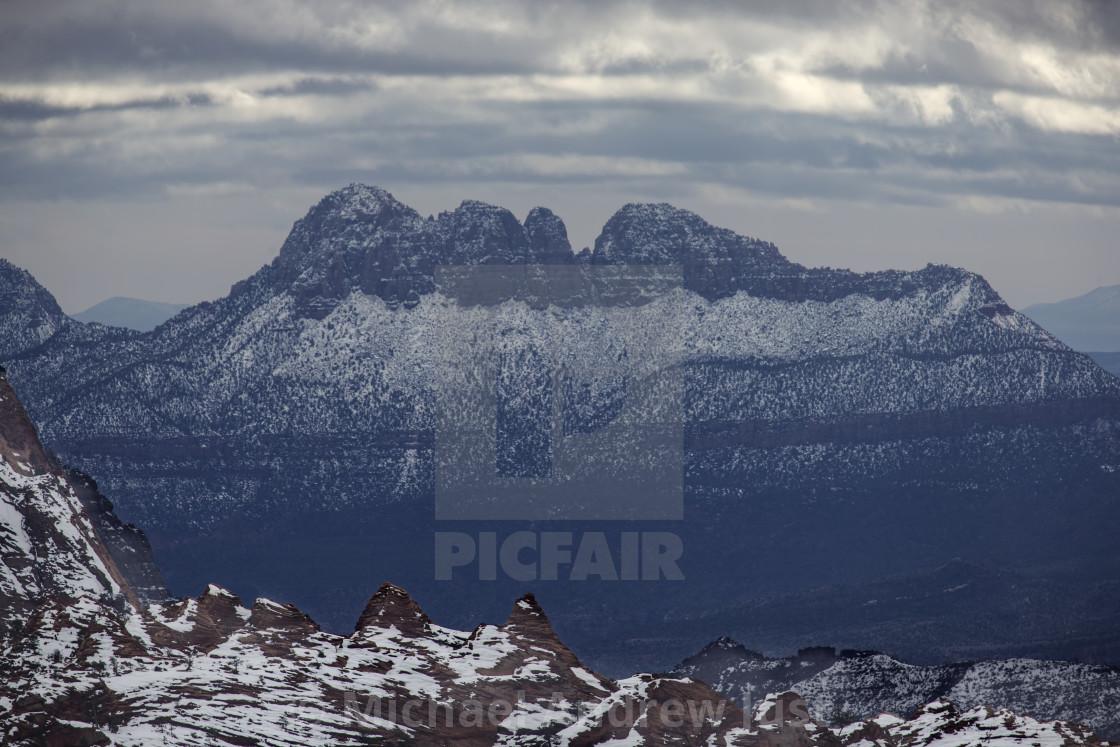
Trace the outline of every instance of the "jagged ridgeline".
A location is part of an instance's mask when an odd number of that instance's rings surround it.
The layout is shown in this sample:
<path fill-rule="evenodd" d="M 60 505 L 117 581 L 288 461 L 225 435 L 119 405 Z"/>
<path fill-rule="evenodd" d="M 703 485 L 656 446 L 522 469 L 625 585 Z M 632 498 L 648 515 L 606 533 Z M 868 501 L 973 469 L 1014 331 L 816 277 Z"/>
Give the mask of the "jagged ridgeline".
<path fill-rule="evenodd" d="M 1103 584 L 1120 569 L 1120 382 L 1007 306 L 981 276 L 951 267 L 869 273 L 803 267 L 784 258 L 773 244 L 735 234 L 669 205 L 626 205 L 607 222 L 593 249 L 573 254 L 560 218 L 540 207 L 519 222 L 508 210 L 473 201 L 426 219 L 381 189 L 355 185 L 328 195 L 295 224 L 276 259 L 217 301 L 190 307 L 148 334 L 72 322 L 26 273 L 0 265 L 3 294 L 3 360 L 50 448 L 97 480 L 125 518 L 147 530 L 172 591 L 186 592 L 218 578 L 243 595 L 291 599 L 331 630 L 343 630 L 374 582 L 395 577 L 449 624 L 471 625 L 525 590 L 524 580 L 481 580 L 477 567 L 457 568 L 454 582 L 434 580 L 433 534 L 544 531 L 605 534 L 622 577 L 623 533 L 673 533 L 681 538 L 683 581 L 539 581 L 529 584 L 554 610 L 554 625 L 595 665 L 611 674 L 671 665 L 721 632 L 751 641 L 747 600 L 831 586 L 858 590 L 884 576 L 926 573 L 957 557 L 1056 584 Z M 514 372 L 496 384 L 497 410 L 520 430 L 506 432 L 505 473 L 522 477 L 554 467 L 543 456 L 557 437 L 599 438 L 625 417 L 635 384 L 669 371 L 679 383 L 684 518 L 550 520 L 544 515 L 489 524 L 437 518 L 436 435 L 443 417 L 466 398 L 461 360 L 469 353 L 482 368 Z M 949 626 L 930 586 L 918 608 L 896 604 L 873 624 L 839 625 L 842 615 L 818 615 L 807 595 L 786 617 L 816 621 L 814 642 L 873 649 L 884 635 L 896 644 L 890 653 L 931 661 L 958 655 L 1005 655 L 1021 643 L 1032 655 L 1120 661 L 1116 627 L 1057 603 L 1075 592 L 1033 598 L 1025 625 L 1000 625 L 992 600 L 1016 593 L 1006 584 L 987 594 L 956 594 Z M 545 303 L 558 289 L 471 305 L 440 286 L 441 267 L 527 267 L 526 278 L 569 278 L 579 303 Z M 601 304 L 579 288 L 599 273 L 636 266 L 678 269 L 677 285 L 629 304 Z M 566 415 L 556 438 L 538 415 L 549 407 Z M 858 611 L 868 599 L 854 591 L 831 607 Z M 805 642 L 774 634 L 767 641 L 780 652 Z"/>
<path fill-rule="evenodd" d="M 913 713 L 927 703 L 944 700 L 961 709 L 990 706 L 1049 720 L 1069 720 L 1089 726 L 1102 738 L 1114 741 L 1120 736 L 1120 668 L 1061 661 L 1043 661 L 1020 658 L 954 663 L 935 666 L 913 666 L 874 651 L 835 650 L 829 647 L 803 648 L 790 657 L 768 658 L 724 636 L 673 669 L 675 675 L 703 681 L 734 701 L 756 694 L 794 690 L 805 698 L 811 715 L 828 721 L 872 718 L 881 713 Z"/>

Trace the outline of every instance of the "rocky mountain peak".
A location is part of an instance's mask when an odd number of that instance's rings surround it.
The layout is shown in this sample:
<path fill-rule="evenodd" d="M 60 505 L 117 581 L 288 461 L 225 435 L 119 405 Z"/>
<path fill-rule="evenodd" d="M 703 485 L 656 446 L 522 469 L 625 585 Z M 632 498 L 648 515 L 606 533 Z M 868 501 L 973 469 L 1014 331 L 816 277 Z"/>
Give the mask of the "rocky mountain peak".
<path fill-rule="evenodd" d="M 629 203 L 621 208 L 608 220 L 596 241 L 593 261 L 602 264 L 635 264 L 684 265 L 701 261 L 729 261 L 763 263 L 781 266 L 789 264 L 773 244 L 737 234 L 729 229 L 715 227 L 693 212 L 665 203 Z"/>
<path fill-rule="evenodd" d="M 528 238 L 532 254 L 541 264 L 573 264 L 575 260 L 564 222 L 557 215 L 547 208 L 541 207 L 534 207 L 527 216 L 524 223 L 524 228 Z"/>
<path fill-rule="evenodd" d="M 368 627 L 386 628 L 393 626 L 403 634 L 415 636 L 423 635 L 430 631 L 431 620 L 405 590 L 391 583 L 384 583 L 370 598 L 356 624 L 354 632 L 359 633 Z"/>
<path fill-rule="evenodd" d="M 250 625 L 260 629 L 311 632 L 320 630 L 320 626 L 306 614 L 293 605 L 289 604 L 282 604 L 263 598 L 258 598 L 253 604 L 249 621 Z"/>
<path fill-rule="evenodd" d="M 784 292 L 774 287 L 774 276 L 799 272 L 805 269 L 786 260 L 773 244 L 737 234 L 729 229 L 715 227 L 694 213 L 665 203 L 651 204 L 630 203 L 624 206 L 608 220 L 596 241 L 591 258 L 592 264 L 613 265 L 626 264 L 683 266 L 684 286 L 710 299 L 731 295 L 741 289 L 761 296 Z"/>
<path fill-rule="evenodd" d="M 419 214 L 412 208 L 399 201 L 388 191 L 379 187 L 353 183 L 347 187 L 335 191 L 327 195 L 312 209 L 304 220 L 316 227 L 334 227 L 347 224 L 359 224 L 379 229 L 402 228 L 404 223 L 420 219 Z"/>
<path fill-rule="evenodd" d="M 321 319 L 353 291 L 382 298 L 390 308 L 414 308 L 422 295 L 434 291 L 435 267 L 441 265 L 522 264 L 572 262 L 572 258 L 563 221 L 549 211 L 537 208 L 523 226 L 508 209 L 475 200 L 464 200 L 456 210 L 442 212 L 435 220 L 426 220 L 383 189 L 355 184 L 326 196 L 294 225 L 279 255 L 265 272 L 269 285 L 294 297 L 302 316 Z M 246 286 L 238 286 L 233 293 L 243 293 Z"/>
<path fill-rule="evenodd" d="M 512 213 L 507 209 L 474 200 L 464 200 L 456 210 L 440 214 L 436 222 L 442 231 L 445 249 L 440 264 L 456 265 L 499 264 L 524 264 L 531 261 L 528 238 L 524 228 Z"/>
<path fill-rule="evenodd" d="M 70 322 L 52 295 L 27 271 L 0 257 L 0 361 L 4 361 L 14 354 L 44 342 Z"/>
<path fill-rule="evenodd" d="M 390 309 L 413 309 L 424 295 L 434 292 L 437 266 L 520 265 L 530 264 L 665 265 L 682 268 L 684 287 L 712 301 L 743 291 L 753 296 L 791 301 L 812 300 L 829 301 L 855 294 L 895 299 L 952 284 L 971 283 L 988 316 L 1012 313 L 982 279 L 954 268 L 932 267 L 912 273 L 886 272 L 860 274 L 827 268 L 809 269 L 785 259 L 773 244 L 712 225 L 696 214 L 666 203 L 629 203 L 609 218 L 591 251 L 573 255 L 563 220 L 545 207 L 532 208 L 523 225 L 508 209 L 477 200 L 465 200 L 455 209 L 426 220 L 383 188 L 353 184 L 326 196 L 295 224 L 275 261 L 250 282 L 236 284 L 230 296 L 239 297 L 255 282 L 265 288 L 266 298 L 281 292 L 294 297 L 299 316 L 321 320 L 354 291 L 381 298 Z"/>
<path fill-rule="evenodd" d="M 240 598 L 228 590 L 211 583 L 197 601 L 197 614 L 206 616 L 220 630 L 227 635 L 231 632 L 243 626 L 246 619 L 246 610 Z"/>
<path fill-rule="evenodd" d="M 564 658 L 570 658 L 573 666 L 581 666 L 575 656 L 561 643 L 544 611 L 532 593 L 527 593 L 516 601 L 508 619 L 502 629 L 516 638 L 556 653 Z"/>
<path fill-rule="evenodd" d="M 537 601 L 533 593 L 526 593 L 516 601 L 506 624 L 506 626 L 549 624 L 543 609 Z"/>
<path fill-rule="evenodd" d="M 745 646 L 729 636 L 720 636 L 705 647 L 705 650 L 740 650 L 747 653 L 747 650 Z"/>

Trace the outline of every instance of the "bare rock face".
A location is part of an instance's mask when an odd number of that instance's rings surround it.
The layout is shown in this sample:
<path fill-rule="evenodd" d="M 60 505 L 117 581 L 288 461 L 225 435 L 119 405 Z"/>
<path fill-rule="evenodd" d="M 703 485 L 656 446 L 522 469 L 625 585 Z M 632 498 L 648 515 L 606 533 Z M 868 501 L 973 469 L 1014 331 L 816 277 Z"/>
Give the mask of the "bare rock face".
<path fill-rule="evenodd" d="M 404 590 L 390 583 L 385 583 L 370 599 L 356 624 L 355 632 L 360 633 L 369 626 L 386 629 L 392 627 L 404 635 L 419 636 L 431 633 L 431 620 Z"/>
<path fill-rule="evenodd" d="M 0 616 L 4 634 L 13 633 L 32 609 L 50 598 L 70 601 L 88 595 L 121 609 L 142 607 L 147 601 L 169 599 L 143 532 L 120 522 L 112 511 L 112 506 L 84 475 L 66 469 L 41 445 L 36 430 L 4 374 L 0 370 L 0 560 Z"/>
<path fill-rule="evenodd" d="M 144 532 L 134 525 L 123 522 L 115 513 L 113 504 L 100 492 L 96 483 L 92 478 L 79 470 L 64 469 L 67 480 L 82 504 L 114 561 L 135 595 L 142 604 L 170 601 L 171 595 L 165 584 L 162 572 L 156 564 L 151 546 Z"/>
<path fill-rule="evenodd" d="M 34 427 L 4 375 L 0 372 L 0 561 L 0 615 L 4 634 L 12 635 L 32 609 L 51 598 L 74 599 L 88 595 L 120 607 L 140 605 L 62 469 L 40 443 Z"/>
<path fill-rule="evenodd" d="M 563 220 L 549 209 L 541 207 L 535 207 L 529 212 L 524 223 L 524 227 L 529 243 L 531 255 L 541 264 L 572 264 L 576 262 Z"/>
<path fill-rule="evenodd" d="M 354 291 L 382 298 L 390 308 L 413 308 L 422 296 L 433 292 L 436 265 L 475 265 L 574 264 L 574 259 L 562 220 L 546 208 L 534 208 L 523 226 L 507 209 L 468 199 L 457 208 L 429 221 L 382 189 L 354 184 L 328 195 L 295 224 L 277 259 L 261 276 L 234 287 L 234 294 L 248 293 L 255 284 L 263 283 L 292 296 L 302 316 L 321 320 Z"/>

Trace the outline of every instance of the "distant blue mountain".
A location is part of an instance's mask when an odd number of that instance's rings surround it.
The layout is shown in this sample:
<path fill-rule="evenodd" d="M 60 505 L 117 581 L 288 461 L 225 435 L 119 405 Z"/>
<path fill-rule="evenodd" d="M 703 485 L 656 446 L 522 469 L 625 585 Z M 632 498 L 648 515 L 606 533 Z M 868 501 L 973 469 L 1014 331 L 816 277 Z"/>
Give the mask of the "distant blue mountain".
<path fill-rule="evenodd" d="M 1105 370 L 1120 378 L 1120 352 L 1090 352 L 1089 357 Z"/>
<path fill-rule="evenodd" d="M 114 297 L 99 303 L 80 313 L 71 315 L 73 319 L 84 323 L 95 322 L 109 326 L 122 327 L 142 331 L 150 331 L 188 306 L 188 304 L 174 304 L 124 297 Z"/>
<path fill-rule="evenodd" d="M 1022 313 L 1043 327 L 1075 350 L 1084 351 L 1120 351 L 1120 284 L 1098 288 L 1082 296 L 1053 303 L 1037 304 L 1023 309 Z"/>

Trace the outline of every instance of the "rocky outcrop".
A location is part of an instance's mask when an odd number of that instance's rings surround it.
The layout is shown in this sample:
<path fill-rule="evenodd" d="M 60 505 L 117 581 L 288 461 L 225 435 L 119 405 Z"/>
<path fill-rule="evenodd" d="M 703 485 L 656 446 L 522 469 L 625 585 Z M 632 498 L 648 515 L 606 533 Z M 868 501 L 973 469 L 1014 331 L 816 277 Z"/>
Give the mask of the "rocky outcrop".
<path fill-rule="evenodd" d="M 6 636 L 14 635 L 32 609 L 51 598 L 76 599 L 85 595 L 95 596 L 108 604 L 139 607 L 140 603 L 119 569 L 62 469 L 39 442 L 35 429 L 3 373 L 0 373 L 0 623 Z"/>
<path fill-rule="evenodd" d="M 770 658 L 749 650 L 730 638 L 720 638 L 673 669 L 675 676 L 699 678 L 733 700 L 749 699 L 761 693 L 795 690 L 805 696 L 809 715 L 827 722 L 869 719 L 886 712 L 907 716 L 928 703 L 943 701 L 955 719 L 960 711 L 985 708 L 1030 714 L 1036 718 L 1083 723 L 1105 738 L 1120 739 L 1120 718 L 1115 704 L 1120 701 L 1120 672 L 1119 668 L 1070 662 L 1017 659 L 981 661 L 932 666 L 915 666 L 874 651 L 839 650 L 828 647 L 805 648 L 792 657 Z M 848 736 L 858 742 L 854 732 Z"/>
<path fill-rule="evenodd" d="M 401 588 L 386 582 L 370 599 L 358 620 L 355 627 L 355 632 L 359 633 L 371 626 L 384 629 L 393 628 L 405 635 L 414 636 L 422 636 L 431 633 L 431 621 L 415 601 Z"/>
<path fill-rule="evenodd" d="M 84 475 L 67 469 L 41 445 L 36 430 L 3 372 L 0 372 L 0 565 L 0 599 L 4 625 L 8 630 L 17 626 L 31 609 L 52 597 L 65 600 L 90 595 L 117 606 L 130 605 L 136 609 L 151 601 L 166 601 L 169 597 L 144 534 L 131 525 L 125 525 L 113 514 L 112 505 L 97 490 L 96 485 Z"/>
<path fill-rule="evenodd" d="M 150 544 L 144 532 L 134 525 L 123 522 L 116 514 L 112 503 L 98 489 L 96 482 L 89 476 L 77 470 L 65 469 L 65 477 L 80 501 L 117 567 L 140 603 L 146 605 L 155 602 L 168 602 L 172 596 L 166 587 L 162 573 L 156 564 Z"/>
<path fill-rule="evenodd" d="M 5 259 L 0 258 L 0 362 L 7 361 L 11 356 L 42 343 L 72 322 L 62 311 L 54 297 L 25 270 L 17 267 Z"/>
<path fill-rule="evenodd" d="M 911 721 L 885 715 L 839 727 L 811 717 L 809 705 L 795 691 L 767 695 L 756 702 L 733 703 L 695 679 L 643 673 L 617 682 L 589 672 L 555 636 L 544 612 L 531 596 L 519 599 L 505 626 L 482 625 L 469 634 L 433 625 L 404 590 L 386 583 L 374 596 L 351 637 L 326 634 L 295 608 L 259 598 L 249 611 L 226 590 L 211 585 L 200 598 L 123 614 L 87 597 L 71 602 L 52 601 L 40 607 L 0 660 L 0 735 L 11 745 L 74 744 L 150 745 L 155 740 L 176 744 L 296 745 L 326 743 L 469 745 L 723 744 L 756 747 L 895 747 L 914 744 L 939 745 L 941 736 L 968 741 L 997 733 L 1003 745 L 1024 747 L 1059 736 L 1067 747 L 1101 744 L 1092 732 L 1075 724 L 1040 722 L 1005 711 L 978 709 L 962 713 L 938 701 L 927 706 Z M 396 623 L 413 628 L 407 635 Z"/>
<path fill-rule="evenodd" d="M 439 265 L 489 265 L 574 264 L 574 259 L 563 222 L 547 208 L 534 208 L 523 226 L 508 210 L 471 199 L 463 202 L 456 210 L 442 213 L 437 218 L 426 220 L 382 189 L 355 184 L 327 196 L 296 224 L 275 261 L 260 275 L 260 281 L 291 295 L 302 315 L 320 320 L 353 291 L 381 298 L 391 308 L 413 308 L 422 296 L 435 291 L 435 268 Z M 235 293 L 245 292 L 254 282 L 235 286 Z"/>

